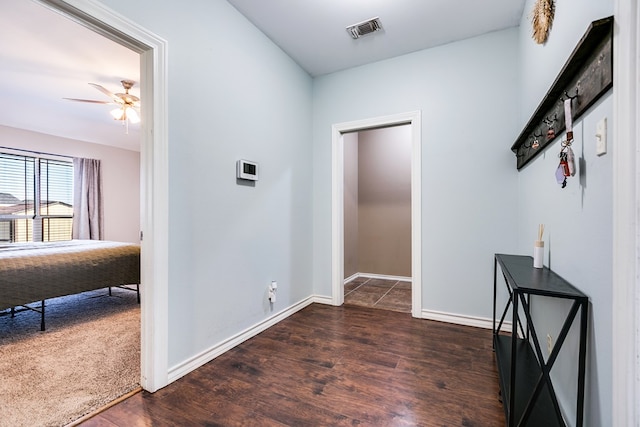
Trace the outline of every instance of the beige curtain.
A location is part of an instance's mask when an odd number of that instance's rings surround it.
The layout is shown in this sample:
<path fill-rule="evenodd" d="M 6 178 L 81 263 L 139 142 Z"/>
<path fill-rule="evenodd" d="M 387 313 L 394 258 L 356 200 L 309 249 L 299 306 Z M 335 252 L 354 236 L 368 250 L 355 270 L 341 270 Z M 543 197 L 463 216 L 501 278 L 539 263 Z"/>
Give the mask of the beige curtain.
<path fill-rule="evenodd" d="M 104 232 L 103 229 L 103 196 L 100 160 L 80 158 L 73 158 L 74 174 L 74 206 L 72 237 L 74 239 L 81 239 L 102 240 Z"/>

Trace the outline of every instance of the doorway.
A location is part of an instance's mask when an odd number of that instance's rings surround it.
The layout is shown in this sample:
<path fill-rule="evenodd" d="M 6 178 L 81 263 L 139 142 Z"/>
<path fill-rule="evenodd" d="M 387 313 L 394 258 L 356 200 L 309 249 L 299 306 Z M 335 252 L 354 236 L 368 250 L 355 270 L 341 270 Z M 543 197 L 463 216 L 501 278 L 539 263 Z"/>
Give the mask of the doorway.
<path fill-rule="evenodd" d="M 141 386 L 152 393 L 168 384 L 168 239 L 168 159 L 167 64 L 167 42 L 100 4 L 80 1 L 38 0 L 41 4 L 98 33 L 140 54 L 140 94 L 145 103 L 141 111 L 141 207 L 141 284 L 145 294 L 141 301 Z"/>
<path fill-rule="evenodd" d="M 344 134 L 344 281 L 345 304 L 376 308 L 407 313 L 411 311 L 411 125 L 399 125 Z"/>
<path fill-rule="evenodd" d="M 640 128 L 638 124 L 640 118 L 638 74 L 640 67 L 640 46 L 637 41 L 640 34 L 640 11 L 636 0 L 615 0 L 614 5 L 615 25 L 613 70 L 615 84 L 613 93 L 614 111 L 613 125 L 616 148 L 613 152 L 613 213 L 614 217 L 613 236 L 613 345 L 613 391 L 613 425 L 640 425 L 640 328 L 640 284 L 637 273 L 640 269 L 640 262 L 636 249 L 640 240 L 638 207 L 640 203 L 638 196 L 638 179 L 640 175 L 637 152 L 640 147 Z"/>
<path fill-rule="evenodd" d="M 404 125 L 410 125 L 411 153 L 411 274 L 412 281 L 411 292 L 411 312 L 413 317 L 420 318 L 422 310 L 421 249 L 421 116 L 420 111 L 399 114 L 332 125 L 332 301 L 333 305 L 342 305 L 344 301 L 345 247 L 344 222 L 345 136 L 350 133 L 375 129 Z"/>

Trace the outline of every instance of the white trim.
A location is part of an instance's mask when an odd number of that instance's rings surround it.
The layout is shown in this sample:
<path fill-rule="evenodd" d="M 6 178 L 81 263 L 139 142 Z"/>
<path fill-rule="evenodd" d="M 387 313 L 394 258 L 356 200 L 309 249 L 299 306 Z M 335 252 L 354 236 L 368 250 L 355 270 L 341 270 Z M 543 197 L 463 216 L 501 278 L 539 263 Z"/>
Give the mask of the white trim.
<path fill-rule="evenodd" d="M 349 277 L 345 279 L 343 283 L 346 284 L 360 277 L 361 277 L 360 273 L 355 273 Z"/>
<path fill-rule="evenodd" d="M 344 273 L 344 200 L 343 196 L 344 192 L 344 142 L 342 134 L 342 127 L 335 124 L 332 128 L 332 276 L 332 304 L 338 306 L 342 305 L 344 301 L 344 289 L 343 285 Z"/>
<path fill-rule="evenodd" d="M 328 305 L 334 305 L 333 300 L 331 296 L 327 296 L 315 295 L 312 298 L 312 302 L 315 303 L 323 304 Z"/>
<path fill-rule="evenodd" d="M 640 272 L 639 246 L 640 242 L 639 194 L 640 184 L 639 154 L 640 150 L 640 91 L 638 87 L 640 76 L 640 42 L 640 11 L 636 0 L 614 0 L 614 42 L 613 141 L 613 275 L 612 376 L 612 426 L 640 426 L 640 282 L 638 276 Z"/>
<path fill-rule="evenodd" d="M 422 307 L 422 211 L 422 141 L 421 136 L 422 132 L 421 115 L 420 111 L 413 112 L 411 121 L 412 129 L 412 155 L 411 159 L 412 163 L 411 170 L 412 175 L 411 180 L 411 215 L 412 231 L 411 235 L 412 261 L 412 316 L 417 318 L 421 317 Z"/>
<path fill-rule="evenodd" d="M 411 124 L 412 134 L 411 194 L 412 258 L 412 282 L 416 285 L 412 287 L 412 317 L 421 317 L 422 297 L 422 246 L 421 183 L 422 179 L 421 170 L 421 111 L 414 111 L 405 113 L 336 124 L 332 125 L 332 275 L 332 304 L 338 306 L 344 303 L 344 208 L 343 204 L 344 180 L 344 148 L 343 133 L 403 124 Z"/>
<path fill-rule="evenodd" d="M 142 293 L 141 306 L 141 386 L 151 393 L 168 384 L 168 228 L 168 121 L 167 78 L 168 62 L 166 41 L 114 11 L 94 0 L 39 0 L 47 7 L 141 54 L 141 80 L 140 85 L 141 97 L 147 101 L 142 111 L 141 156 L 141 228 L 145 234 L 142 243 L 141 274 Z"/>
<path fill-rule="evenodd" d="M 432 310 L 422 310 L 422 318 L 424 319 L 459 325 L 468 326 L 492 330 L 493 328 L 493 319 L 491 319 L 480 317 L 457 314 L 443 312 Z M 512 323 L 508 321 L 504 321 L 500 330 L 508 333 L 512 332 Z"/>
<path fill-rule="evenodd" d="M 145 197 L 141 207 L 142 221 L 141 228 L 145 234 L 142 243 L 142 279 L 148 286 L 141 301 L 143 305 L 141 344 L 142 375 L 141 384 L 145 390 L 153 392 L 168 384 L 169 278 L 168 274 L 169 256 L 168 246 L 169 222 L 168 214 L 169 206 L 168 190 L 169 186 L 168 145 L 168 78 L 167 74 L 168 60 L 166 43 L 160 42 L 152 49 L 141 54 L 141 75 L 146 76 L 146 85 L 142 79 L 141 96 L 153 100 L 152 110 L 144 111 L 142 119 L 153 123 L 153 127 L 144 128 L 141 155 L 144 173 L 142 184 Z"/>
<path fill-rule="evenodd" d="M 251 338 L 295 313 L 313 303 L 315 298 L 311 296 L 263 320 L 233 336 L 188 359 L 173 367 L 169 371 L 169 381 L 172 382 L 184 376 L 214 359 L 245 341 Z"/>
<path fill-rule="evenodd" d="M 344 285 L 358 278 L 377 279 L 395 281 L 405 281 L 412 282 L 412 278 L 405 276 L 398 276 L 388 275 L 369 273 L 360 273 L 355 273 L 355 274 L 344 280 Z"/>

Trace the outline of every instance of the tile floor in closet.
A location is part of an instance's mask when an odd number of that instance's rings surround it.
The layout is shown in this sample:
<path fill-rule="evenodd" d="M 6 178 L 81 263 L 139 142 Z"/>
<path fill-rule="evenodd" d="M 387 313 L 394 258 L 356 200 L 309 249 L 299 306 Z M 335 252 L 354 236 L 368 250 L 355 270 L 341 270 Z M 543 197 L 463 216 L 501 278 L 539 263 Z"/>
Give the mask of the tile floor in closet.
<path fill-rule="evenodd" d="M 390 280 L 374 278 L 359 277 L 344 285 L 344 290 L 345 294 L 344 303 L 348 305 L 355 305 L 409 313 L 411 312 L 411 282 L 407 281 Z"/>

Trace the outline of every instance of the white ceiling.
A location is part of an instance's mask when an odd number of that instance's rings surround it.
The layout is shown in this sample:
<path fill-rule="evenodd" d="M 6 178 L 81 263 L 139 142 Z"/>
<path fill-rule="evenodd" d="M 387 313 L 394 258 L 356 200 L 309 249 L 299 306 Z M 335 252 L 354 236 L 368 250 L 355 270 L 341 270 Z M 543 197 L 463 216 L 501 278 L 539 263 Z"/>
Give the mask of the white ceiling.
<path fill-rule="evenodd" d="M 112 119 L 108 112 L 115 106 L 67 101 L 65 97 L 108 101 L 107 97 L 86 83 L 96 83 L 113 92 L 121 92 L 120 79 L 139 81 L 139 55 L 50 10 L 33 0 L 0 0 L 0 95 L 0 125 L 26 129 L 48 134 L 138 150 L 140 137 L 139 125 L 130 125 L 128 135 L 121 123 Z M 524 0 L 227 0 L 278 45 L 313 77 L 373 62 L 518 25 L 523 12 Z M 379 16 L 385 30 L 356 40 L 351 39 L 345 29 L 348 25 Z M 130 93 L 140 96 L 137 85 Z"/>
<path fill-rule="evenodd" d="M 121 79 L 139 80 L 140 59 L 138 54 L 111 41 L 32 0 L 0 0 L 0 88 L 0 125 L 14 127 L 62 137 L 104 144 L 135 150 L 139 149 L 140 125 L 130 125 L 128 135 L 121 122 L 114 120 L 109 112 L 117 106 L 74 102 L 62 98 L 66 97 L 106 101 L 110 99 L 87 83 L 96 83 L 115 93 L 124 91 L 120 83 Z M 136 85 L 129 93 L 139 96 L 139 89 Z"/>
<path fill-rule="evenodd" d="M 310 74 L 316 76 L 365 64 L 519 25 L 523 12 L 525 0 L 227 0 Z M 379 16 L 384 30 L 355 40 L 347 34 L 346 27 Z"/>

